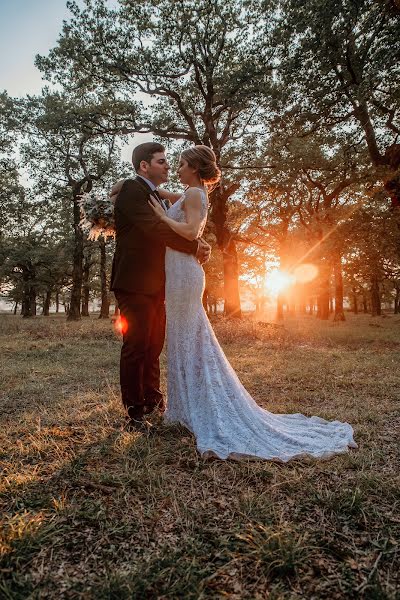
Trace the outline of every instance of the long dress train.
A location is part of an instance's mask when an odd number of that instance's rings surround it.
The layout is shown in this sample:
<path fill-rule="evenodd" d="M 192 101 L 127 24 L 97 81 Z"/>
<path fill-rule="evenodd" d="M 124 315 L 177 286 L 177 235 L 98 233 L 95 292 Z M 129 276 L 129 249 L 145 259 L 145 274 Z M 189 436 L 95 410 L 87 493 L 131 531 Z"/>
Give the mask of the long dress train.
<path fill-rule="evenodd" d="M 316 416 L 308 417 L 301 414 L 274 414 L 259 407 L 241 383 L 220 347 L 202 304 L 202 296 L 205 282 L 204 271 L 194 256 L 181 253 L 167 247 L 166 260 L 167 358 L 168 362 L 168 400 L 165 418 L 167 422 L 179 422 L 188 428 L 195 436 L 198 450 L 202 455 L 218 457 L 222 459 L 256 458 L 283 461 L 306 456 L 324 458 L 348 451 L 349 447 L 357 447 L 353 437 L 353 429 L 349 424 L 336 421 L 330 422 Z M 168 216 L 179 222 L 184 222 L 183 196 L 168 211 Z M 203 206 L 203 229 L 207 218 L 207 196 L 201 189 Z"/>

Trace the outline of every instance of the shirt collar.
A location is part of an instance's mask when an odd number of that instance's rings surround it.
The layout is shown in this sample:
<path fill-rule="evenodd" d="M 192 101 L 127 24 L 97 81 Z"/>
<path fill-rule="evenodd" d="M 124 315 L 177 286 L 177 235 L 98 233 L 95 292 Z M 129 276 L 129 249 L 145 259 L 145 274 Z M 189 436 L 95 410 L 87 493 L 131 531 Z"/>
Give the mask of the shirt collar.
<path fill-rule="evenodd" d="M 150 187 L 152 191 L 155 191 L 157 189 L 157 185 L 156 187 L 153 182 L 141 175 L 136 175 L 139 177 L 144 180 L 146 184 Z"/>

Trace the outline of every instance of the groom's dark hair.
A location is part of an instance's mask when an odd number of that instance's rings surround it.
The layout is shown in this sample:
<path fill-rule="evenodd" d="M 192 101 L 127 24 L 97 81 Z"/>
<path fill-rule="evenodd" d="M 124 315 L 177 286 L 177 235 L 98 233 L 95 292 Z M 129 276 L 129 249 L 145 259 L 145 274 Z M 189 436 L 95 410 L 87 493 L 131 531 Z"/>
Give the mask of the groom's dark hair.
<path fill-rule="evenodd" d="M 132 163 L 136 173 L 140 167 L 141 160 L 150 164 L 154 154 L 161 152 L 165 152 L 164 146 L 158 143 L 154 142 L 146 142 L 148 143 L 143 143 L 135 147 L 132 154 Z"/>

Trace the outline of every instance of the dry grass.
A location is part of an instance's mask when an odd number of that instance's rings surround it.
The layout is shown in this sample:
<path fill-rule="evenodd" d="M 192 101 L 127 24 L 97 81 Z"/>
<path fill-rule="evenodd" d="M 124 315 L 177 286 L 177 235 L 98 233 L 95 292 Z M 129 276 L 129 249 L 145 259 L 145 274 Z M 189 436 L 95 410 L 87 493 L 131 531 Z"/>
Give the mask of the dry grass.
<path fill-rule="evenodd" d="M 399 565 L 400 496 L 398 439 L 400 431 L 399 400 L 400 318 L 352 317 L 345 324 L 319 323 L 312 318 L 288 321 L 283 329 L 246 321 L 234 326 L 222 320 L 213 324 L 239 377 L 262 406 L 276 412 L 301 412 L 349 421 L 354 424 L 359 450 L 326 462 L 294 462 L 286 465 L 264 462 L 238 463 L 200 460 L 192 438 L 184 428 L 161 426 L 153 437 L 119 432 L 122 416 L 118 388 L 119 341 L 113 335 L 110 324 L 93 319 L 67 325 L 62 318 L 38 318 L 29 322 L 2 314 L 0 328 L 3 357 L 1 413 L 2 417 L 0 457 L 3 470 L 0 493 L 3 520 L 1 536 L 0 597 L 5 599 L 48 598 L 116 599 L 159 598 L 303 599 L 367 598 L 372 599 L 399 598 Z"/>

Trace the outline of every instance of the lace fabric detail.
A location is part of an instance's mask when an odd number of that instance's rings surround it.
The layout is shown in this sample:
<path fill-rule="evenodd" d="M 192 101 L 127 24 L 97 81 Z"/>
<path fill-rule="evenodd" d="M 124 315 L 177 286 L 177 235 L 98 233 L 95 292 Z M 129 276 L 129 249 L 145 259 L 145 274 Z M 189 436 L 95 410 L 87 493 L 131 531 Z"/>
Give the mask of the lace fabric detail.
<path fill-rule="evenodd" d="M 178 422 L 184 425 L 195 435 L 198 451 L 205 456 L 215 456 L 222 459 L 258 458 L 285 462 L 300 457 L 328 458 L 336 454 L 347 452 L 349 447 L 357 447 L 353 437 L 353 429 L 349 424 L 336 421 L 330 422 L 316 416 L 308 417 L 301 414 L 273 414 L 259 407 L 241 383 L 222 350 L 202 305 L 202 299 L 205 283 L 204 271 L 194 256 L 178 252 L 167 247 L 166 256 L 166 302 L 167 324 L 168 399 L 165 417 L 167 422 Z M 185 222 L 184 196 L 168 209 L 168 216 L 179 222 Z M 208 204 L 206 193 L 201 189 L 204 215 L 201 231 L 203 231 L 207 218 Z"/>

